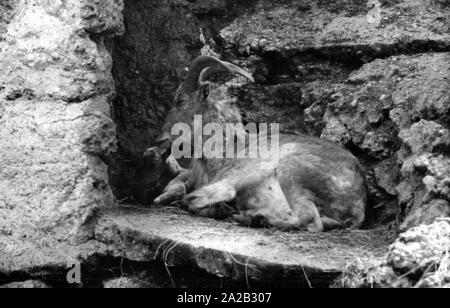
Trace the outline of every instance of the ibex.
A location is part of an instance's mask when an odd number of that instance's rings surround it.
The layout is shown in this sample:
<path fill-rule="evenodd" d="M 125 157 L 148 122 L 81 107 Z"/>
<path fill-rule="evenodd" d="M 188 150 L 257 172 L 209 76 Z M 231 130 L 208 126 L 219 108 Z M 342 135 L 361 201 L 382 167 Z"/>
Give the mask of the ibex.
<path fill-rule="evenodd" d="M 317 232 L 345 227 L 356 228 L 363 223 L 365 216 L 366 190 L 363 172 L 358 160 L 349 152 L 340 146 L 324 140 L 310 136 L 281 134 L 279 146 L 279 158 L 272 168 L 261 168 L 262 159 L 216 159 L 198 158 L 192 160 L 190 170 L 182 172 L 171 159 L 172 169 L 178 169 L 179 176 L 168 185 L 163 195 L 156 199 L 154 203 L 162 205 L 178 200 L 184 208 L 195 214 L 209 217 L 230 216 L 236 221 L 247 226 L 272 227 L 283 229 L 296 229 Z M 176 123 L 183 122 L 191 125 L 195 115 L 202 115 L 204 123 L 238 123 L 241 119 L 240 110 L 234 105 L 235 100 L 228 97 L 227 89 L 223 86 L 205 83 L 204 79 L 211 73 L 220 70 L 244 76 L 253 82 L 252 75 L 232 64 L 209 56 L 200 56 L 191 65 L 187 78 L 180 86 L 176 94 L 173 108 L 167 117 L 158 146 L 166 148 L 172 144 L 176 137 L 170 135 L 172 126 Z M 237 140 L 233 138 L 224 142 L 233 144 Z"/>

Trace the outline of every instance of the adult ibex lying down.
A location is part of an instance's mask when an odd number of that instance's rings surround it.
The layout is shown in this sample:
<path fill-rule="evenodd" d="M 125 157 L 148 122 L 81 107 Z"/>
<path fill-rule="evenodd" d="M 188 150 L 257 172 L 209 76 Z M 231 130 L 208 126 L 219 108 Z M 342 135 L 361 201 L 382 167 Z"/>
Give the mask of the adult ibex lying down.
<path fill-rule="evenodd" d="M 358 228 L 365 218 L 366 189 L 362 169 L 354 156 L 343 148 L 330 142 L 309 136 L 281 134 L 279 145 L 279 158 L 272 168 L 261 168 L 262 159 L 193 158 L 189 171 L 183 172 L 168 185 L 163 195 L 156 199 L 154 203 L 162 205 L 178 200 L 190 212 L 209 217 L 223 216 L 224 208 L 233 208 L 228 213 L 234 220 L 245 225 L 273 227 L 284 229 L 305 229 L 312 232 L 318 232 L 343 227 Z M 236 123 L 241 121 L 241 114 L 224 87 L 203 82 L 209 73 L 221 70 L 241 75 L 253 81 L 251 75 L 235 65 L 207 56 L 201 56 L 194 61 L 184 82 L 179 88 L 176 95 L 173 108 L 167 117 L 162 136 L 158 141 L 159 146 L 165 142 L 166 148 L 178 137 L 170 135 L 172 126 L 176 123 L 186 123 L 192 126 L 195 115 L 202 115 L 203 123 L 219 123 L 225 127 L 225 123 Z M 234 137 L 224 141 L 225 144 L 237 142 Z M 187 141 L 192 145 L 194 136 Z"/>

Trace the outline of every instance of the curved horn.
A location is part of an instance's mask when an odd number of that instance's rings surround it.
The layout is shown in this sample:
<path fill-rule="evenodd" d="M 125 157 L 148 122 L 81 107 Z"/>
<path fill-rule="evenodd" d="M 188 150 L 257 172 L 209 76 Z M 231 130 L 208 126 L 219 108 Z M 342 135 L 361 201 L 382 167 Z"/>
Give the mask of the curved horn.
<path fill-rule="evenodd" d="M 244 76 L 252 82 L 254 82 L 252 75 L 239 67 L 231 63 L 223 61 L 211 56 L 200 56 L 193 62 L 189 70 L 189 74 L 177 92 L 177 97 L 182 93 L 192 93 L 196 91 L 200 87 L 199 80 L 200 76 L 204 70 L 211 67 L 216 71 L 227 71 L 232 74 L 236 74 Z"/>
<path fill-rule="evenodd" d="M 202 71 L 199 77 L 199 84 L 202 85 L 206 83 L 208 78 L 213 75 L 217 73 L 225 71 L 222 69 L 224 68 L 214 67 L 208 67 Z"/>

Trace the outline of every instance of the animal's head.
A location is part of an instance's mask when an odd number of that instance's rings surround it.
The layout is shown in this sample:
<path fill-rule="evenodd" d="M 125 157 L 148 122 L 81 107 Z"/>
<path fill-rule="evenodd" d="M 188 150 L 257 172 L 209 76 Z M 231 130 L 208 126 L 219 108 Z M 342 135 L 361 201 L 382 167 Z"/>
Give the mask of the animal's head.
<path fill-rule="evenodd" d="M 176 93 L 172 108 L 167 117 L 160 136 L 157 141 L 157 146 L 164 148 L 168 148 L 175 137 L 171 135 L 172 128 L 175 124 L 182 123 L 186 124 L 193 128 L 193 124 L 194 116 L 199 115 L 204 116 L 223 106 L 224 102 L 231 99 L 226 94 L 224 89 L 210 83 L 206 81 L 210 76 L 219 72 L 225 72 L 232 76 L 236 75 L 240 75 L 245 77 L 252 82 L 254 82 L 252 75 L 234 64 L 220 60 L 214 57 L 208 56 L 200 56 L 192 63 L 185 81 L 181 84 Z"/>

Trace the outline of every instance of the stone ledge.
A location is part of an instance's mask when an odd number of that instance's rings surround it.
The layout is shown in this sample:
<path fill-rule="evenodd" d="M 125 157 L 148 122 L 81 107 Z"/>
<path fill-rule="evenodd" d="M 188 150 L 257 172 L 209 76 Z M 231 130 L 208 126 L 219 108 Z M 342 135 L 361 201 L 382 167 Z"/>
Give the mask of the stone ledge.
<path fill-rule="evenodd" d="M 164 261 L 167 267 L 176 266 L 196 266 L 208 273 L 223 278 L 238 280 L 275 281 L 296 281 L 297 286 L 302 281 L 313 286 L 329 286 L 332 280 L 345 270 L 349 264 L 358 260 L 366 264 L 374 264 L 382 262 L 388 247 L 394 240 L 397 235 L 385 229 L 365 231 L 337 231 L 319 234 L 312 234 L 301 232 L 284 232 L 272 230 L 250 229 L 238 226 L 230 222 L 219 221 L 191 216 L 173 208 L 160 209 L 124 208 L 104 215 L 100 220 L 95 232 L 96 239 L 108 245 L 107 251 L 110 256 L 139 262 Z"/>
<path fill-rule="evenodd" d="M 448 8 L 446 4 L 432 6 L 431 1 L 406 0 L 398 1 L 398 4 L 386 3 L 382 6 L 380 14 L 380 23 L 369 23 L 367 18 L 369 11 L 367 7 L 367 1 L 341 0 L 331 2 L 303 1 L 287 1 L 277 2 L 265 0 L 260 0 L 251 14 L 245 14 L 236 19 L 227 27 L 221 30 L 220 35 L 228 50 L 237 50 L 239 54 L 262 54 L 270 52 L 276 52 L 288 55 L 314 50 L 326 55 L 340 56 L 347 60 L 353 61 L 357 58 L 371 59 L 401 53 L 434 50 L 439 51 L 448 50 L 450 42 L 450 36 L 445 26 L 448 21 Z"/>
<path fill-rule="evenodd" d="M 84 262 L 93 256 L 106 254 L 106 248 L 104 244 L 94 241 L 90 241 L 84 244 L 78 245 L 73 245 L 63 242 L 59 243 L 51 240 L 42 239 L 41 242 L 30 241 L 26 239 L 20 239 L 9 236 L 0 236 L 0 281 L 2 275 L 7 276 L 24 275 L 27 277 L 44 277 L 48 275 L 65 271 L 69 264 L 75 261 L 80 262 Z"/>

